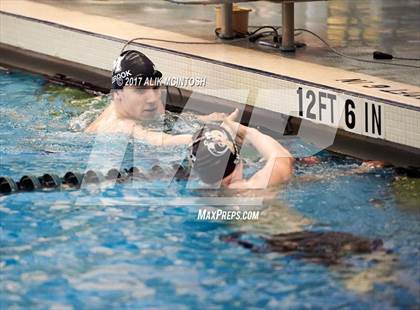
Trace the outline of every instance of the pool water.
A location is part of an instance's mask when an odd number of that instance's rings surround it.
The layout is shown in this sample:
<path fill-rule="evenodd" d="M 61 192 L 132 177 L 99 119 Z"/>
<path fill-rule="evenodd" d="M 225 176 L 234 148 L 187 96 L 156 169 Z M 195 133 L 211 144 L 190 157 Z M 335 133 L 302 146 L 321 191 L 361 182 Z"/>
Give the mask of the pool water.
<path fill-rule="evenodd" d="M 154 180 L 144 187 L 131 184 L 119 184 L 105 188 L 42 192 L 26 192 L 0 197 L 0 301 L 3 308 L 42 309 L 84 309 L 193 308 L 203 309 L 260 308 L 347 308 L 368 309 L 417 308 L 420 302 L 419 241 L 420 200 L 418 180 L 400 176 L 391 168 L 360 174 L 345 173 L 360 166 L 360 161 L 323 151 L 318 156 L 322 163 L 311 167 L 297 164 L 295 181 L 280 189 L 268 203 L 258 207 L 262 212 L 260 220 L 247 222 L 197 220 L 199 205 L 195 199 L 203 194 L 185 187 L 182 183 Z M 1 160 L 0 175 L 17 179 L 26 174 L 42 175 L 47 172 L 62 175 L 67 171 L 85 171 L 97 137 L 81 131 L 109 102 L 107 95 L 99 98 L 75 89 L 50 84 L 43 77 L 20 72 L 1 71 L 0 76 L 0 108 Z M 392 253 L 393 261 L 383 273 L 375 273 L 371 288 L 361 291 L 368 281 L 370 269 L 375 267 L 375 262 L 361 257 L 348 259 L 353 267 L 316 264 L 277 253 L 255 253 L 235 244 L 224 242 L 220 237 L 241 230 L 250 241 L 261 242 L 260 236 L 293 230 L 296 225 L 305 225 L 307 230 L 348 232 L 373 239 L 380 238 Z M 120 167 L 127 167 L 134 162 L 130 151 L 143 156 L 137 164 L 147 168 L 158 160 L 162 164 L 180 161 L 186 155 L 183 147 L 159 149 L 131 139 Z M 294 152 L 311 147 L 297 139 L 289 139 L 283 143 Z M 193 131 L 197 124 L 191 119 L 175 128 L 180 132 Z M 261 164 L 254 158 L 248 162 L 247 173 L 252 173 Z M 104 137 L 109 145 L 120 143 L 121 136 Z M 321 177 L 317 180 L 304 181 L 306 177 Z M 111 152 L 107 156 L 122 156 Z"/>

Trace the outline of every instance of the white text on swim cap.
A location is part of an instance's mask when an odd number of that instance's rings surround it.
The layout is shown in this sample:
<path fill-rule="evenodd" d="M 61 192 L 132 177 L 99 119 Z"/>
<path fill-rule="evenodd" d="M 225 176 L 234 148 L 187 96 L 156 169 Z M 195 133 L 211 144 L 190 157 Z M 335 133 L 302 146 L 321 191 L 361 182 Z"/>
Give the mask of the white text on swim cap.
<path fill-rule="evenodd" d="M 127 77 L 132 76 L 131 72 L 130 71 L 132 70 L 127 70 L 123 72 L 117 74 L 112 77 L 112 83 L 113 83 L 117 80 L 123 79 Z"/>

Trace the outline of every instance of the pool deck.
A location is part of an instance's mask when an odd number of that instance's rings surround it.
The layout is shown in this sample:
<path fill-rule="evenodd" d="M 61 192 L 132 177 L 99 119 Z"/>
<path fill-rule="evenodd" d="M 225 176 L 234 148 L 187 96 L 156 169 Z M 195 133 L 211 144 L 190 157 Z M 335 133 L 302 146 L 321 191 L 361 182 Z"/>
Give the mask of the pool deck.
<path fill-rule="evenodd" d="M 306 28 L 320 35 L 341 52 L 348 55 L 372 60 L 372 51 L 379 50 L 400 56 L 420 58 L 420 40 L 418 32 L 420 25 L 420 1 L 374 0 L 329 0 L 331 1 L 299 2 L 295 4 L 295 28 Z M 215 16 L 215 5 L 177 5 L 163 0 L 38 0 L 39 2 L 70 10 L 117 19 L 121 19 L 127 22 L 156 29 L 166 30 L 191 37 L 210 41 L 214 40 Z M 332 53 L 317 39 L 306 33 L 302 33 L 295 38 L 308 45 L 304 48 L 297 49 L 296 53 L 284 54 L 281 56 L 365 74 L 407 84 L 420 85 L 420 70 L 413 68 L 399 67 L 355 61 L 340 57 Z M 251 9 L 249 24 L 251 32 L 258 25 L 282 25 L 281 4 L 267 1 L 239 3 L 241 7 Z M 278 55 L 280 50 L 237 41 L 234 45 Z M 413 64 L 412 61 L 398 61 L 407 64 Z M 420 60 L 414 63 L 420 67 Z"/>
<path fill-rule="evenodd" d="M 142 41 L 129 46 L 147 54 L 166 77 L 206 77 L 206 87 L 193 89 L 201 93 L 283 114 L 291 115 L 321 125 L 338 129 L 346 134 L 387 144 L 418 154 L 420 150 L 420 102 L 419 69 L 408 68 L 404 69 L 383 65 L 376 76 L 375 69 L 371 69 L 373 76 L 362 72 L 363 64 L 352 65 L 357 68 L 341 68 L 336 57 L 329 61 L 324 55 L 317 65 L 316 53 L 321 54 L 319 49 L 308 47 L 306 55 L 299 51 L 295 56 L 248 46 L 248 44 L 223 44 L 201 45 L 179 44 L 151 41 Z M 19 1 L 3 0 L 0 5 L 0 42 L 3 46 L 14 47 L 107 72 L 111 70 L 112 62 L 120 52 L 124 42 L 135 37 L 144 37 L 180 41 L 213 42 L 212 38 L 205 35 L 195 35 L 178 30 L 176 25 L 169 31 L 155 26 L 161 20 L 156 18 L 154 24 L 144 25 L 133 22 L 132 15 L 99 16 L 84 8 L 82 4 L 71 8 L 66 0 L 53 7 L 48 0 L 41 3 L 23 0 Z M 139 10 L 139 21 L 142 13 L 148 21 L 154 10 L 146 12 Z M 391 72 L 388 79 L 378 76 L 387 76 L 386 72 Z M 161 19 L 166 25 L 169 20 Z M 204 10 L 214 10 L 210 6 Z M 413 83 L 400 82 L 408 80 Z M 416 65 L 420 62 L 409 62 Z M 186 28 L 195 28 L 190 25 Z"/>

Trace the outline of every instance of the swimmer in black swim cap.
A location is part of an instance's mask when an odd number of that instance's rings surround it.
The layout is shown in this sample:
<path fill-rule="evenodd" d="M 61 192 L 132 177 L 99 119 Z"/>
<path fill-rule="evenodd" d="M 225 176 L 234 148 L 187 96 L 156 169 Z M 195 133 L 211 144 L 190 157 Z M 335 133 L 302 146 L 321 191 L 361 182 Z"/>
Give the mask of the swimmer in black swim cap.
<path fill-rule="evenodd" d="M 194 134 L 189 149 L 189 158 L 193 169 L 204 183 L 211 184 L 219 184 L 224 187 L 240 189 L 259 189 L 277 185 L 288 181 L 292 177 L 294 159 L 290 153 L 274 139 L 260 132 L 256 129 L 247 127 L 233 121 L 236 114 L 232 113 L 229 117 L 226 118 L 222 126 L 212 125 L 206 125 Z M 265 166 L 247 180 L 243 178 L 243 164 L 239 156 L 239 147 L 245 140 L 253 145 L 260 154 L 266 161 Z M 237 133 L 233 140 L 233 133 Z"/>
<path fill-rule="evenodd" d="M 143 138 L 153 144 L 164 144 L 169 141 L 169 144 L 185 144 L 191 141 L 191 136 L 187 137 L 182 137 L 178 136 L 172 140 L 171 135 L 158 134 L 143 130 L 142 122 L 152 120 L 165 113 L 165 108 L 162 98 L 162 94 L 160 86 L 162 73 L 156 69 L 155 65 L 147 56 L 140 52 L 135 50 L 127 50 L 122 53 L 114 62 L 112 73 L 112 90 L 111 88 L 112 99 L 111 103 L 97 119 L 85 129 L 88 132 L 103 132 L 108 133 L 119 132 L 129 134 L 139 138 Z M 223 113 L 214 112 L 208 115 L 200 115 L 196 117 L 204 122 L 220 120 L 227 116 Z"/>
<path fill-rule="evenodd" d="M 114 61 L 112 73 L 112 90 L 111 88 L 112 99 L 111 103 L 105 110 L 86 130 L 89 132 L 122 132 L 131 133 L 132 128 L 136 122 L 153 119 L 165 112 L 160 89 L 156 83 L 162 76 L 161 72 L 156 69 L 152 61 L 139 51 L 129 50 L 124 52 Z"/>
<path fill-rule="evenodd" d="M 133 50 L 127 50 L 122 53 L 114 62 L 112 74 L 112 89 L 122 89 L 126 86 L 152 86 L 158 84 L 162 74 L 160 71 L 156 70 L 155 66 L 151 60 L 139 51 Z"/>
<path fill-rule="evenodd" d="M 193 135 L 192 142 L 190 146 L 190 159 L 195 170 L 203 182 L 210 184 L 216 183 L 232 174 L 236 167 L 240 163 L 239 152 L 237 146 L 230 134 L 225 128 L 217 125 L 209 124 L 206 125 Z"/>

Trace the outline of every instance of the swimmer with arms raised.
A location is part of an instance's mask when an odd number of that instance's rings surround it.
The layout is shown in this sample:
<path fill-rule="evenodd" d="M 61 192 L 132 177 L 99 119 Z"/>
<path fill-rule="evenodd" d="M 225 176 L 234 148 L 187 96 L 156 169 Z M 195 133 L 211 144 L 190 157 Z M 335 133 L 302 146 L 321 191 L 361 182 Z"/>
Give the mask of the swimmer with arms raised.
<path fill-rule="evenodd" d="M 206 125 L 194 134 L 189 149 L 189 156 L 192 168 L 203 182 L 209 184 L 217 184 L 225 188 L 238 189 L 262 189 L 288 182 L 293 174 L 293 168 L 294 160 L 292 155 L 278 142 L 269 136 L 262 133 L 254 128 L 247 127 L 236 122 L 234 120 L 238 113 L 237 109 L 230 116 L 226 118 L 221 126 L 210 124 Z M 243 163 L 240 158 L 239 153 L 239 148 L 245 143 L 249 143 L 256 149 L 265 161 L 265 166 L 248 179 L 243 178 Z"/>
<path fill-rule="evenodd" d="M 105 133 L 125 133 L 144 140 L 154 145 L 188 144 L 191 140 L 191 135 L 172 135 L 161 132 L 151 131 L 143 127 L 141 122 L 154 120 L 165 113 L 165 108 L 161 96 L 161 91 L 158 85 L 145 85 L 146 81 L 152 81 L 162 77 L 162 73 L 156 69 L 151 60 L 143 54 L 134 50 L 129 50 L 124 52 L 115 60 L 112 73 L 112 100 L 110 104 L 96 120 L 86 128 L 86 132 Z M 197 116 L 198 119 L 204 122 L 222 120 L 226 115 L 223 113 L 215 113 Z"/>

